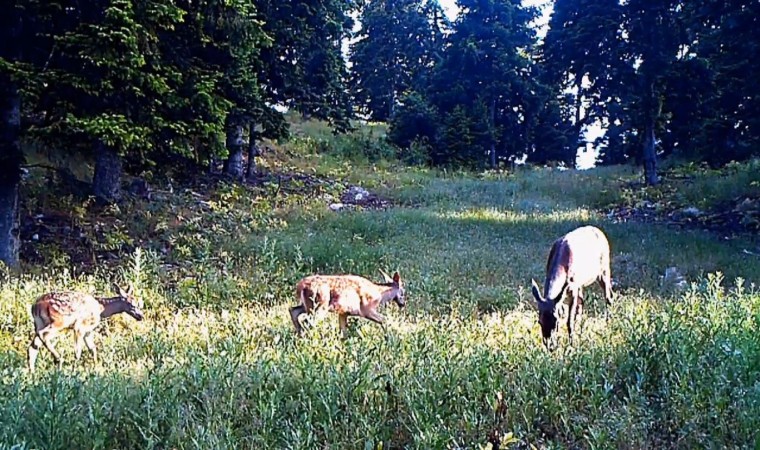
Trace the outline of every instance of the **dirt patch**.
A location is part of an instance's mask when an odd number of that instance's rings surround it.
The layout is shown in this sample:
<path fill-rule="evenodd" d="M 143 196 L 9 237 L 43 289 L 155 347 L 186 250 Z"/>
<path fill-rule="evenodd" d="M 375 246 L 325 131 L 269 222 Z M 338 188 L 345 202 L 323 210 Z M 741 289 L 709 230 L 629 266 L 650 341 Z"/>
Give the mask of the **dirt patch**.
<path fill-rule="evenodd" d="M 632 221 L 650 223 L 659 223 L 674 227 L 686 229 L 703 229 L 718 233 L 725 236 L 732 236 L 744 234 L 756 234 L 760 232 L 760 198 L 741 196 L 726 203 L 717 206 L 709 210 L 704 211 L 692 206 L 681 207 L 665 202 L 658 202 L 642 201 L 634 206 L 618 206 L 605 211 L 608 218 L 617 223 L 624 223 Z"/>

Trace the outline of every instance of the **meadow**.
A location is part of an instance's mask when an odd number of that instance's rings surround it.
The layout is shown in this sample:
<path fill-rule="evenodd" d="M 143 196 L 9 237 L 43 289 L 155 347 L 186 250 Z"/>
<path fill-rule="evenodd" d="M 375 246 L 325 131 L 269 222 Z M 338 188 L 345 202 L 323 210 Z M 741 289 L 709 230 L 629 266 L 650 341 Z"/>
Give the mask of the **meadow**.
<path fill-rule="evenodd" d="M 362 448 L 366 449 L 429 448 L 621 448 L 755 448 L 760 427 L 760 257 L 742 251 L 757 247 L 757 238 L 743 234 L 727 239 L 718 233 L 637 222 L 615 223 L 599 210 L 608 204 L 627 202 L 619 183 L 640 176 L 634 167 L 601 168 L 582 172 L 524 168 L 506 173 L 454 173 L 388 163 L 380 146 L 364 159 L 316 150 L 311 139 L 302 137 L 263 156 L 264 171 L 297 171 L 335 181 L 313 188 L 267 182 L 255 188 L 215 181 L 202 193 L 186 188 L 150 201 L 134 200 L 102 213 L 107 218 L 98 243 L 107 248 L 128 240 L 131 249 L 112 265 L 78 273 L 64 254 L 27 269 L 24 275 L 0 273 L 0 449 Z M 616 299 L 606 320 L 600 289 L 589 288 L 579 339 L 570 347 L 563 332 L 560 348 L 551 354 L 543 349 L 530 290 L 531 277 L 542 280 L 549 247 L 555 238 L 583 223 L 602 227 L 611 241 Z M 55 287 L 109 293 L 111 280 L 133 285 L 145 303 L 146 321 L 117 316 L 103 325 L 96 338 L 101 361 L 73 360 L 73 337 L 63 336 L 57 346 L 65 358 L 64 368 L 56 369 L 49 354 L 41 351 L 35 376 L 25 369 L 26 349 L 33 335 L 28 307 L 37 296 Z M 341 340 L 336 316 L 315 322 L 302 340 L 296 338 L 288 313 L 297 280 L 310 273 L 356 273 L 380 282 L 379 268 L 399 271 L 407 287 L 407 309 L 386 306 L 387 331 L 361 318 L 349 320 L 349 338 Z M 326 206 L 355 182 L 392 201 L 389 209 L 332 211 Z M 688 282 L 681 291 L 661 282 L 667 267 L 678 267 Z M 35 207 L 52 208 L 62 199 L 42 198 Z M 698 198 L 703 183 L 682 195 Z M 757 180 L 737 177 L 750 188 Z"/>

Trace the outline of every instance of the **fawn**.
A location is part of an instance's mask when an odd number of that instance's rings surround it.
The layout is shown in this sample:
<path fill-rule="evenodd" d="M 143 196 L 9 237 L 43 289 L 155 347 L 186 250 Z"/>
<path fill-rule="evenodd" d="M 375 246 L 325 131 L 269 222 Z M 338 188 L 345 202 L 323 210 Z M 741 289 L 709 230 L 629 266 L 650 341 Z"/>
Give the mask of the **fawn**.
<path fill-rule="evenodd" d="M 550 342 L 558 326 L 558 321 L 565 311 L 563 300 L 566 293 L 570 292 L 569 313 L 567 319 L 568 332 L 571 343 L 576 320 L 580 320 L 582 314 L 583 288 L 597 281 L 603 290 L 607 306 L 611 305 L 613 295 L 611 281 L 610 258 L 610 248 L 607 238 L 601 230 L 592 226 L 584 226 L 571 231 L 554 242 L 548 257 L 543 294 L 535 280 L 532 280 L 532 292 L 537 302 L 544 345 L 550 350 Z"/>
<path fill-rule="evenodd" d="M 389 277 L 386 273 L 380 270 L 385 279 L 385 283 L 375 283 L 365 278 L 354 275 L 316 275 L 308 276 L 299 281 L 296 288 L 296 296 L 300 304 L 290 308 L 290 315 L 297 334 L 302 334 L 303 329 L 298 319 L 301 314 L 310 313 L 316 309 L 323 309 L 338 314 L 340 329 L 345 338 L 347 331 L 347 321 L 349 316 L 357 316 L 366 318 L 383 326 L 384 318 L 377 311 L 378 307 L 392 300 L 402 309 L 405 305 L 405 291 L 398 272 L 394 273 L 393 277 Z"/>
<path fill-rule="evenodd" d="M 73 329 L 75 336 L 75 351 L 76 359 L 80 360 L 83 344 L 87 346 L 93 356 L 93 360 L 97 360 L 97 353 L 95 345 L 93 332 L 101 320 L 120 313 L 126 313 L 139 321 L 143 320 L 143 314 L 137 305 L 135 299 L 131 294 L 131 288 L 126 292 L 117 285 L 113 285 L 118 293 L 117 297 L 94 297 L 90 294 L 75 292 L 52 292 L 40 296 L 31 307 L 31 311 L 34 322 L 35 334 L 28 350 L 28 362 L 30 371 L 34 373 L 36 360 L 41 344 L 50 351 L 59 367 L 63 364 L 60 354 L 54 349 L 53 340 L 62 330 Z"/>

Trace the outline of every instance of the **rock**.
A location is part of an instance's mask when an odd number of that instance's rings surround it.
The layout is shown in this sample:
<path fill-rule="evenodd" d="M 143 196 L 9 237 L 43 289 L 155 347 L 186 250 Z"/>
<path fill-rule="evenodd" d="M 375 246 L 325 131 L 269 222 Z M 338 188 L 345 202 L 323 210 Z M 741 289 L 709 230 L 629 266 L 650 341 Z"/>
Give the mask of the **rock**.
<path fill-rule="evenodd" d="M 663 288 L 668 290 L 683 291 L 687 286 L 687 282 L 682 274 L 677 267 L 669 267 L 665 269 L 664 275 L 661 278 L 661 283 Z"/>
<path fill-rule="evenodd" d="M 685 215 L 694 217 L 702 215 L 702 211 L 695 207 L 691 206 L 691 207 L 684 208 L 682 211 Z"/>
<path fill-rule="evenodd" d="M 371 193 L 367 190 L 359 186 L 350 186 L 344 195 L 346 197 L 351 201 L 355 203 L 359 203 L 369 198 Z"/>
<path fill-rule="evenodd" d="M 39 234 L 34 233 L 36 234 L 32 235 L 32 240 L 34 241 L 38 241 L 39 239 Z"/>
<path fill-rule="evenodd" d="M 333 203 L 329 205 L 329 209 L 336 212 L 341 210 L 345 208 L 346 204 L 345 206 L 343 203 Z"/>

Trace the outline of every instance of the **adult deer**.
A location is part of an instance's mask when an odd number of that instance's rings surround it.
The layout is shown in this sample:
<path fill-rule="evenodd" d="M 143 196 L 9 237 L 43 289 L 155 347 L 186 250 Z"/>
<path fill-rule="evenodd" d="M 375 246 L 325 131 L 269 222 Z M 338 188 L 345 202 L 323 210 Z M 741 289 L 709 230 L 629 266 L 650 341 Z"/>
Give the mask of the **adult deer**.
<path fill-rule="evenodd" d="M 543 294 L 534 279 L 532 279 L 532 292 L 537 302 L 539 318 L 544 344 L 551 351 L 551 345 L 561 317 L 565 312 L 564 301 L 566 294 L 570 293 L 567 321 L 567 327 L 570 340 L 572 342 L 575 324 L 582 317 L 583 299 L 583 288 L 597 281 L 604 292 L 604 297 L 608 307 L 612 304 L 613 293 L 611 287 L 610 248 L 607 238 L 601 230 L 592 226 L 583 226 L 568 233 L 556 240 L 551 247 L 547 263 Z"/>
<path fill-rule="evenodd" d="M 344 337 L 347 332 L 347 322 L 349 316 L 363 317 L 383 326 L 384 318 L 377 311 L 378 307 L 392 300 L 402 309 L 405 305 L 405 291 L 398 272 L 391 277 L 384 272 L 380 270 L 385 279 L 385 283 L 375 283 L 365 278 L 354 275 L 316 275 L 308 276 L 299 281 L 296 288 L 296 296 L 300 304 L 290 308 L 290 315 L 297 334 L 301 334 L 303 329 L 298 319 L 300 315 L 321 309 L 338 314 L 340 329 Z"/>

